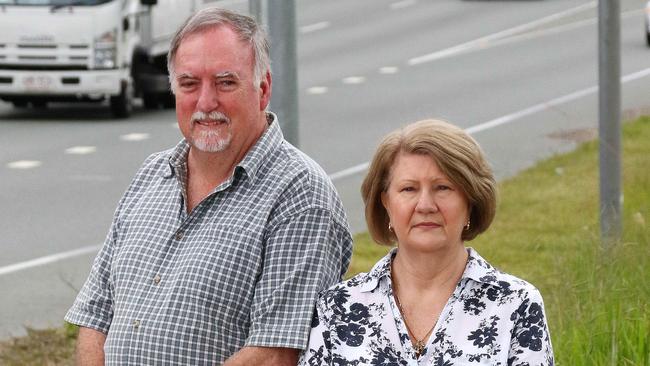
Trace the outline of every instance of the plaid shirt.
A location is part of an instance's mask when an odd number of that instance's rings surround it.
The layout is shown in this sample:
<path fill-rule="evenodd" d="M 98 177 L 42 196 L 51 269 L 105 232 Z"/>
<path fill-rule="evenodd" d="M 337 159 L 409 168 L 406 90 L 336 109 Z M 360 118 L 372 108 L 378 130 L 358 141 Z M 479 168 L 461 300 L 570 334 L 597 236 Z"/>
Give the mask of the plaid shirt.
<path fill-rule="evenodd" d="M 92 267 L 89 277 L 66 316 L 68 322 L 107 333 L 105 357 L 107 365 L 219 365 L 243 346 L 284 347 L 302 349 L 306 347 L 317 293 L 340 280 L 350 262 L 352 242 L 342 204 L 330 180 L 316 163 L 284 140 L 277 122 L 274 117 L 268 129 L 237 166 L 230 178 L 222 183 L 188 215 L 185 206 L 186 158 L 190 146 L 183 140 L 174 149 L 152 155 L 146 160 L 118 205 L 108 236 Z"/>

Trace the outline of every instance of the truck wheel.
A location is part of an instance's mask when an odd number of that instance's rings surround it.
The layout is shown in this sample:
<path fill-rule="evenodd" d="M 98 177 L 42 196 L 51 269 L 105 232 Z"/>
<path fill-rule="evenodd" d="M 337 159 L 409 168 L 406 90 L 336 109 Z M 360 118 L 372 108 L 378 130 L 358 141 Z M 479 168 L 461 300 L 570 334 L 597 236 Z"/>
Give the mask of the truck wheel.
<path fill-rule="evenodd" d="M 167 109 L 171 109 L 175 108 L 175 95 L 170 92 L 161 95 L 161 99 L 163 103 L 163 107 Z"/>
<path fill-rule="evenodd" d="M 157 109 L 159 105 L 158 96 L 154 93 L 144 93 L 142 97 L 144 106 L 147 109 Z"/>
<path fill-rule="evenodd" d="M 128 82 L 124 82 L 122 86 L 122 90 L 119 95 L 110 97 L 110 106 L 112 114 L 117 118 L 128 118 L 132 112 L 133 104 L 133 89 L 132 84 Z"/>

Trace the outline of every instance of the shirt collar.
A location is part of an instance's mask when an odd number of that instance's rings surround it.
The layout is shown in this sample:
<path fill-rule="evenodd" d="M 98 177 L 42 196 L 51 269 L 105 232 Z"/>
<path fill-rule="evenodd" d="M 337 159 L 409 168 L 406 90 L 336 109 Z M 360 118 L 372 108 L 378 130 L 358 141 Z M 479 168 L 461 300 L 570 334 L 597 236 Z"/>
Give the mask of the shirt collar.
<path fill-rule="evenodd" d="M 237 166 L 243 169 L 251 180 L 254 181 L 256 175 L 262 165 L 282 143 L 284 139 L 277 117 L 273 112 L 267 112 L 267 118 L 268 128 L 251 148 L 242 160 Z"/>
<path fill-rule="evenodd" d="M 397 252 L 397 248 L 394 248 L 381 259 L 376 263 L 370 271 L 366 274 L 364 279 L 362 279 L 362 283 L 359 288 L 361 292 L 366 292 L 374 290 L 378 285 L 383 278 L 387 278 L 390 283 L 391 279 L 391 265 L 392 259 Z"/>
<path fill-rule="evenodd" d="M 467 248 L 469 256 L 467 265 L 463 274 L 463 278 L 468 278 L 481 283 L 502 287 L 508 284 L 499 280 L 500 272 L 496 269 L 476 252 L 472 247 Z"/>
<path fill-rule="evenodd" d="M 468 247 L 468 261 L 463 274 L 461 280 L 470 279 L 480 283 L 502 287 L 506 284 L 499 280 L 498 276 L 499 272 L 476 252 L 473 248 Z M 374 290 L 384 277 L 391 282 L 391 276 L 390 271 L 392 259 L 397 252 L 398 248 L 393 248 L 390 252 L 377 262 L 361 281 L 360 292 L 366 292 Z"/>
<path fill-rule="evenodd" d="M 267 112 L 267 119 L 268 127 L 259 139 L 247 153 L 242 161 L 237 165 L 235 169 L 240 168 L 244 170 L 250 179 L 254 180 L 255 176 L 263 162 L 282 142 L 284 138 L 276 115 L 271 112 Z M 168 161 L 169 163 L 162 173 L 163 177 L 170 178 L 175 175 L 183 176 L 186 171 L 187 158 L 190 146 L 187 140 L 183 139 L 170 151 Z"/>

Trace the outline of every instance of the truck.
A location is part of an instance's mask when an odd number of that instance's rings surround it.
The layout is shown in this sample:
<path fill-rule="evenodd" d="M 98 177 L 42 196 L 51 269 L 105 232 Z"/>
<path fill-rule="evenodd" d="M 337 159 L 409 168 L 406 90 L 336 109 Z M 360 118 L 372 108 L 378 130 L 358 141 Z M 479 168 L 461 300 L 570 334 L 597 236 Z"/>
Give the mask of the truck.
<path fill-rule="evenodd" d="M 174 107 L 174 97 L 169 88 L 166 57 L 173 34 L 185 19 L 202 7 L 217 6 L 245 13 L 248 9 L 247 1 L 239 0 L 0 0 L 0 98 L 18 108 L 28 107 L 45 108 L 48 102 L 66 101 L 108 102 L 112 114 L 119 119 L 131 116 L 134 98 L 141 98 L 145 108 Z"/>

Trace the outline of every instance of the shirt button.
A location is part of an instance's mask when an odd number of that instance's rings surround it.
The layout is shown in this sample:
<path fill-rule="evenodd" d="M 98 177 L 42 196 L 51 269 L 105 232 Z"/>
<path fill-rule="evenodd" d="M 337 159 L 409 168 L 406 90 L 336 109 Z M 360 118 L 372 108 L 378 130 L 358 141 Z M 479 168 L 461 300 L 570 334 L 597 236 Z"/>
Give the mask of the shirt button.
<path fill-rule="evenodd" d="M 155 285 L 156 283 L 156 285 L 160 283 L 161 279 L 160 274 L 159 276 L 158 274 L 154 276 L 153 281 Z"/>
<path fill-rule="evenodd" d="M 135 320 L 134 319 L 133 324 L 134 329 L 138 329 L 140 325 L 140 321 L 139 320 Z"/>
<path fill-rule="evenodd" d="M 176 240 L 181 240 L 183 237 L 183 232 L 181 231 L 177 231 L 179 232 L 176 232 L 175 236 L 174 236 Z"/>

